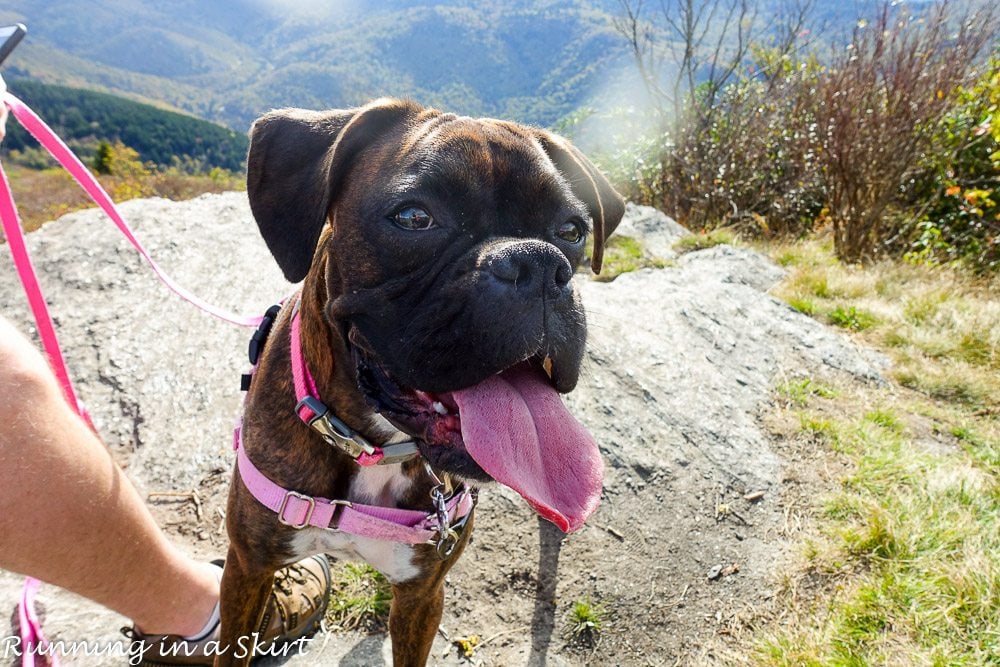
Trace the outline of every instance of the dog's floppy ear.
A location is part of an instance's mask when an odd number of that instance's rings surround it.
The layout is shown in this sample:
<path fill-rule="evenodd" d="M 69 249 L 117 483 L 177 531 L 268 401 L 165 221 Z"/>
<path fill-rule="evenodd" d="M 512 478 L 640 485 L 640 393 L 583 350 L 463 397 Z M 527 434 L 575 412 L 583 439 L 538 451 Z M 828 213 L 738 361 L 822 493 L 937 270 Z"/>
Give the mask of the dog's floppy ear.
<path fill-rule="evenodd" d="M 285 276 L 290 282 L 299 282 L 308 273 L 320 234 L 343 178 L 358 152 L 390 127 L 420 109 L 413 103 L 400 100 L 381 99 L 356 109 L 320 112 L 297 109 L 283 109 L 270 112 L 256 121 L 251 128 L 247 172 L 247 188 L 250 205 L 261 234 Z"/>
<path fill-rule="evenodd" d="M 624 200 L 614 189 L 608 181 L 582 153 L 562 137 L 543 130 L 536 130 L 536 135 L 545 151 L 559 171 L 568 179 L 574 194 L 582 200 L 587 207 L 593 222 L 594 246 L 591 265 L 594 273 L 600 273 L 602 264 L 605 241 L 617 227 L 623 217 L 625 209 Z"/>

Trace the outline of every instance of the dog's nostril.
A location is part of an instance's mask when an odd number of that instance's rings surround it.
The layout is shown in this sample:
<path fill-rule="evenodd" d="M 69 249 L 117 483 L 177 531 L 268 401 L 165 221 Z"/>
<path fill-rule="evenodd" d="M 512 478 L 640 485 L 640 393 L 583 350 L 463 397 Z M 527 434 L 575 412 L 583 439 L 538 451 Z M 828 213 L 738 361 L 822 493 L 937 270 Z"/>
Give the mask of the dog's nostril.
<path fill-rule="evenodd" d="M 527 268 L 523 261 L 519 261 L 508 253 L 490 258 L 487 266 L 491 274 L 495 277 L 505 282 L 518 282 L 526 277 Z"/>
<path fill-rule="evenodd" d="M 555 281 L 558 287 L 564 287 L 571 281 L 573 274 L 573 270 L 571 266 L 568 262 L 562 262 L 557 267 L 555 275 Z"/>

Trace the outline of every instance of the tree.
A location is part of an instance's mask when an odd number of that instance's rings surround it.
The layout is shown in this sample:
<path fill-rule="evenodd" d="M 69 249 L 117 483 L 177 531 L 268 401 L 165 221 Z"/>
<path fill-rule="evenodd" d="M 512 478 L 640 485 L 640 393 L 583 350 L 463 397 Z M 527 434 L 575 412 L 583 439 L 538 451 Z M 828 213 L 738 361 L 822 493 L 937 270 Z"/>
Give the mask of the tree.
<path fill-rule="evenodd" d="M 92 168 L 97 174 L 108 175 L 112 174 L 113 151 L 111 145 L 105 141 L 101 141 L 98 146 L 92 161 Z"/>
<path fill-rule="evenodd" d="M 812 128 L 807 81 L 816 75 L 814 62 L 799 62 L 796 54 L 816 0 L 785 0 L 768 19 L 761 19 L 756 0 L 661 0 L 656 11 L 649 11 L 642 0 L 620 0 L 623 11 L 615 25 L 629 45 L 659 122 L 662 141 L 657 156 L 659 181 L 644 190 L 657 193 L 657 204 L 690 228 L 702 228 L 733 224 L 750 226 L 757 232 L 797 233 L 823 205 L 816 196 L 814 163 L 789 159 L 790 150 L 802 152 Z"/>
<path fill-rule="evenodd" d="M 745 64 L 753 46 L 771 42 L 781 56 L 791 54 L 801 42 L 800 38 L 817 0 L 788 0 L 779 4 L 768 19 L 761 20 L 757 0 L 660 0 L 658 10 L 649 11 L 644 0 L 619 0 L 623 13 L 614 21 L 615 29 L 626 39 L 645 86 L 659 116 L 677 122 L 694 108 L 703 113 L 699 116 L 707 125 L 716 110 L 719 94 L 733 79 L 740 67 Z"/>

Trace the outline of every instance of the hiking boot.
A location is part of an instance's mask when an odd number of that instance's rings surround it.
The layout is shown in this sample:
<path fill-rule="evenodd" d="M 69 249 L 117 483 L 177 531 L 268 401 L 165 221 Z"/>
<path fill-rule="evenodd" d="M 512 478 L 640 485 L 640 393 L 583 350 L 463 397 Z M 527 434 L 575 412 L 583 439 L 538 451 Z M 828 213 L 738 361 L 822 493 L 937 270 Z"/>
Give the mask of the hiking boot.
<path fill-rule="evenodd" d="M 281 569 L 275 574 L 271 592 L 255 636 L 243 637 L 229 651 L 238 657 L 250 655 L 250 651 L 261 654 L 290 656 L 302 652 L 306 637 L 310 636 L 318 630 L 328 602 L 331 578 L 329 564 L 324 554 L 309 557 Z M 220 652 L 219 639 L 219 623 L 201 640 L 188 640 L 176 635 L 145 636 L 130 628 L 123 628 L 123 633 L 132 640 L 129 652 L 129 665 L 148 667 L 172 667 L 178 665 L 212 665 L 215 657 Z M 221 567 L 223 561 L 212 561 Z"/>

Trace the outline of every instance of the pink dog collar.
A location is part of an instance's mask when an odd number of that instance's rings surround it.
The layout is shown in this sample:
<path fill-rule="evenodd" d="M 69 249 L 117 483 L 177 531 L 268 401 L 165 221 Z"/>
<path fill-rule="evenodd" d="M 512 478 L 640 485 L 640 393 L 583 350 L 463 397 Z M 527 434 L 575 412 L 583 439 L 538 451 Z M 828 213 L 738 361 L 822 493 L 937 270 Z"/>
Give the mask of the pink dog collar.
<path fill-rule="evenodd" d="M 444 496 L 444 485 L 428 466 L 428 471 L 435 483 L 431 495 L 436 509 L 431 515 L 421 511 L 359 504 L 344 500 L 332 500 L 285 489 L 266 477 L 251 461 L 242 446 L 242 422 L 234 430 L 234 448 L 237 452 L 238 473 L 243 483 L 257 501 L 277 514 L 279 523 L 298 529 L 312 527 L 407 544 L 434 544 L 441 558 L 450 556 L 458 542 L 459 534 L 471 515 L 475 502 L 475 494 L 467 487 L 449 497 Z M 296 305 L 291 322 L 291 362 L 297 402 L 296 414 L 328 442 L 342 450 L 363 466 L 397 463 L 418 455 L 416 442 L 408 441 L 375 447 L 334 415 L 318 397 L 318 390 L 301 351 L 299 311 Z M 278 307 L 271 307 L 251 341 L 250 360 L 255 368 L 271 324 L 277 315 Z M 244 389 L 248 388 L 253 369 L 244 378 Z"/>
<path fill-rule="evenodd" d="M 419 455 L 416 442 L 412 440 L 380 446 L 374 446 L 338 418 L 319 400 L 317 388 L 301 349 L 299 311 L 297 305 L 291 319 L 291 363 L 297 403 L 295 411 L 301 420 L 320 434 L 326 442 L 337 447 L 353 458 L 359 465 L 366 466 L 399 463 Z"/>

